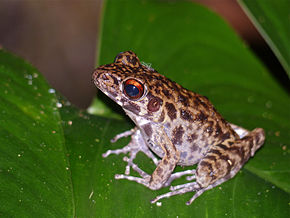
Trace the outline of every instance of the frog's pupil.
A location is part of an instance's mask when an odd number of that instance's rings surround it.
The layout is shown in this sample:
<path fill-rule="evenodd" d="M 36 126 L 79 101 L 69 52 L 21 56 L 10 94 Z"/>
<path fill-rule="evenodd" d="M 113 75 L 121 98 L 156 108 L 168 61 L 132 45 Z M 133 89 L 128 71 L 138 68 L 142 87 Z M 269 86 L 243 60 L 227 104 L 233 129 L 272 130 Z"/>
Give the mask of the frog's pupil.
<path fill-rule="evenodd" d="M 139 93 L 139 89 L 135 86 L 131 84 L 127 84 L 129 85 L 126 85 L 125 90 L 127 94 L 127 95 L 133 97 L 138 95 Z"/>

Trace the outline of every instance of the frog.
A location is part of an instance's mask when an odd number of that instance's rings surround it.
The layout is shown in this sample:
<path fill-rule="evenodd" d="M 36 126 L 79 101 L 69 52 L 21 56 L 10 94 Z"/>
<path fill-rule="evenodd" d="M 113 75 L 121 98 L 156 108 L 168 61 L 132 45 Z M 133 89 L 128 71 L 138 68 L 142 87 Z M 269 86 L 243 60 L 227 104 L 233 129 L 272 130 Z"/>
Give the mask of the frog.
<path fill-rule="evenodd" d="M 194 191 L 192 198 L 185 204 L 190 205 L 194 200 L 206 191 L 222 184 L 235 176 L 244 165 L 265 142 L 265 131 L 261 128 L 256 128 L 251 131 L 237 125 L 227 122 L 215 108 L 208 98 L 185 88 L 159 73 L 149 65 L 141 62 L 133 51 L 126 51 L 118 54 L 112 63 L 97 67 L 92 74 L 92 80 L 97 88 L 116 103 L 122 107 L 126 114 L 134 123 L 136 127 L 115 136 L 110 142 L 114 143 L 121 138 L 131 136 L 130 142 L 123 148 L 107 151 L 102 155 L 105 159 L 112 154 L 129 154 L 122 159 L 127 163 L 124 174 L 115 174 L 115 180 L 124 179 L 136 182 L 152 190 L 157 190 L 169 186 L 169 191 L 152 199 L 150 203 L 158 203 L 161 199 Z M 139 152 L 143 153 L 155 164 L 155 170 L 150 174 L 141 169 L 134 161 Z M 185 176 L 187 183 L 171 186 L 172 181 Z M 193 166 L 188 170 L 174 172 L 176 166 Z M 129 175 L 131 170 L 136 171 L 138 176 Z"/>

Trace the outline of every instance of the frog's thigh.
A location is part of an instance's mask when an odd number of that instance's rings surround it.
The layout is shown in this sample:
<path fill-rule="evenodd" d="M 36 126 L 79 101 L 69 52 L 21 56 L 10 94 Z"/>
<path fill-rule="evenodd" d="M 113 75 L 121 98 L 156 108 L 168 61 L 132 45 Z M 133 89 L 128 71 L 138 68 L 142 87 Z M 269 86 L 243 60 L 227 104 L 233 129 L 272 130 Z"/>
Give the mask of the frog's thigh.
<path fill-rule="evenodd" d="M 199 162 L 196 173 L 196 180 L 200 187 L 205 190 L 211 188 L 215 187 L 220 184 L 228 180 L 234 176 L 248 160 L 250 156 L 254 156 L 255 152 L 263 145 L 265 137 L 264 134 L 264 129 L 258 128 L 252 131 L 241 139 L 232 142 L 230 141 L 226 141 L 221 144 L 216 145 L 211 147 L 204 158 Z"/>

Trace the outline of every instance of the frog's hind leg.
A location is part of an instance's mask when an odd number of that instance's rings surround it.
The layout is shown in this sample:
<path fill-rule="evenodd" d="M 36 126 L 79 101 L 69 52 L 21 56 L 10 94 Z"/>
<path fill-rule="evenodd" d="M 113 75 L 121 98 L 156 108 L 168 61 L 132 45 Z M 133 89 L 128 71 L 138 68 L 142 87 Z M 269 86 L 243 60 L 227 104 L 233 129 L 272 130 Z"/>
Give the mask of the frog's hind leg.
<path fill-rule="evenodd" d="M 164 198 L 168 198 L 175 195 L 180 195 L 184 194 L 188 192 L 196 192 L 191 199 L 187 202 L 186 201 L 186 205 L 190 205 L 194 200 L 200 196 L 206 191 L 215 187 L 219 185 L 225 181 L 229 179 L 230 178 L 225 178 L 221 180 L 220 180 L 215 183 L 208 186 L 204 188 L 200 188 L 202 187 L 196 182 L 187 183 L 175 186 L 171 186 L 170 188 L 170 192 L 168 192 L 164 194 L 158 196 L 152 200 L 151 199 L 151 203 L 155 203 L 159 200 Z"/>
<path fill-rule="evenodd" d="M 215 187 L 234 177 L 244 164 L 263 144 L 265 139 L 264 130 L 260 128 L 257 128 L 247 134 L 240 139 L 233 143 L 227 143 L 221 144 L 214 146 L 209 150 L 207 154 L 199 163 L 195 174 L 189 179 L 196 179 L 198 182 L 192 182 L 180 185 L 170 187 L 171 192 L 166 193 L 155 198 L 150 202 L 154 203 L 161 199 L 190 192 L 196 192 L 190 200 L 185 204 L 190 205 L 195 199 L 201 195 L 206 191 Z"/>
<path fill-rule="evenodd" d="M 183 183 L 184 187 L 167 193 L 160 195 L 155 198 L 151 200 L 151 203 L 155 203 L 159 200 L 165 198 L 170 198 L 171 196 L 185 194 L 185 193 L 194 191 L 198 189 L 199 187 L 199 185 L 195 182 L 193 182 L 191 183 L 184 184 Z"/>

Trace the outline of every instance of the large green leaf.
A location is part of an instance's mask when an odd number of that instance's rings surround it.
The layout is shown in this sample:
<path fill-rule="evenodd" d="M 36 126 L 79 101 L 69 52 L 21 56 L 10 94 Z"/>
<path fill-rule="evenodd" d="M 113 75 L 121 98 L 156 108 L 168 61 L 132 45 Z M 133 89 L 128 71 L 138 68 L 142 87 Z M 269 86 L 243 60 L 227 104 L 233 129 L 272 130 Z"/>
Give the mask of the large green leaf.
<path fill-rule="evenodd" d="M 273 1 L 257 0 L 239 0 L 239 2 L 246 13 L 249 17 L 272 49 L 275 54 L 290 77 L 290 21 L 289 17 L 290 15 L 290 7 L 289 0 L 277 0 Z"/>
<path fill-rule="evenodd" d="M 269 214 L 279 216 L 280 212 L 272 207 L 268 208 L 270 198 L 266 197 L 261 200 L 259 188 L 266 183 L 271 187 L 280 188 L 285 195 L 273 197 L 284 201 L 280 205 L 285 214 L 290 213 L 288 208 L 290 186 L 289 181 L 289 135 L 290 131 L 289 118 L 290 103 L 287 93 L 272 78 L 265 68 L 226 24 L 214 14 L 197 5 L 186 2 L 177 2 L 168 4 L 158 1 L 122 1 L 118 3 L 114 1 L 107 1 L 103 22 L 103 31 L 100 44 L 101 48 L 99 52 L 99 64 L 111 63 L 115 55 L 122 51 L 131 49 L 136 52 L 141 60 L 148 62 L 161 73 L 178 82 L 187 88 L 205 95 L 209 97 L 219 110 L 229 121 L 250 129 L 257 127 L 262 127 L 266 130 L 267 140 L 264 146 L 246 166 L 243 171 L 246 182 L 243 187 L 240 175 L 222 186 L 228 187 L 227 191 L 234 201 L 218 196 L 217 189 L 211 191 L 213 198 L 218 199 L 219 204 L 211 202 L 212 207 L 208 207 L 202 200 L 208 201 L 211 197 L 202 196 L 194 202 L 193 208 L 197 207 L 199 211 L 194 211 L 197 217 L 201 216 L 221 214 L 226 210 L 243 217 L 247 216 L 248 206 L 243 207 L 241 202 L 250 201 L 257 201 L 259 205 L 253 206 L 251 213 L 259 216 Z M 164 206 L 180 199 L 189 199 L 183 196 L 164 202 Z M 185 210 L 184 205 L 176 204 L 173 207 L 175 211 Z M 273 189 L 264 188 L 266 193 Z M 124 184 L 131 183 L 126 181 L 119 181 Z M 240 204 L 231 204 L 236 201 L 240 201 Z M 263 208 L 262 210 L 257 210 L 257 206 Z M 254 189 L 249 191 L 249 186 Z"/>
<path fill-rule="evenodd" d="M 67 154 L 60 117 L 54 92 L 35 69 L 23 61 L 1 50 L 0 51 L 0 215 L 7 217 L 62 217 L 73 214 L 74 208 L 74 204 L 71 179 Z"/>
<path fill-rule="evenodd" d="M 128 119 L 115 118 L 114 111 L 121 109 L 105 96 L 100 95 L 103 102 L 113 108 L 102 117 L 90 115 L 71 106 L 64 100 L 58 100 L 52 90 L 33 67 L 0 49 L 0 215 L 7 217 L 175 217 L 287 217 L 289 213 L 289 143 L 290 139 L 289 108 L 289 96 L 272 78 L 267 71 L 226 24 L 218 16 L 198 5 L 187 2 L 167 3 L 163 1 L 110 1 L 106 2 L 103 13 L 103 28 L 99 58 L 101 64 L 112 62 L 115 55 L 121 51 L 133 49 L 143 61 L 150 62 L 156 70 L 192 90 L 208 96 L 225 118 L 232 122 L 250 129 L 261 126 L 266 130 L 267 138 L 266 143 L 246 165 L 236 177 L 216 188 L 206 192 L 191 205 L 186 207 L 185 202 L 191 197 L 191 193 L 162 200 L 162 207 L 150 204 L 149 200 L 157 195 L 168 191 L 167 187 L 157 191 L 152 191 L 141 185 L 128 181 L 114 180 L 114 173 L 123 173 L 126 164 L 122 161 L 122 156 L 113 155 L 104 159 L 101 155 L 108 149 L 124 147 L 130 138 L 125 138 L 112 145 L 109 140 L 115 135 L 134 126 Z M 143 155 L 138 155 L 136 161 L 146 172 L 154 171 L 153 163 Z M 106 108 L 102 104 L 102 112 Z M 179 179 L 175 184 L 183 182 Z"/>

